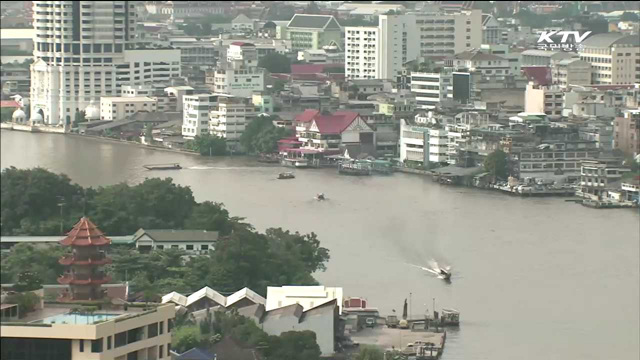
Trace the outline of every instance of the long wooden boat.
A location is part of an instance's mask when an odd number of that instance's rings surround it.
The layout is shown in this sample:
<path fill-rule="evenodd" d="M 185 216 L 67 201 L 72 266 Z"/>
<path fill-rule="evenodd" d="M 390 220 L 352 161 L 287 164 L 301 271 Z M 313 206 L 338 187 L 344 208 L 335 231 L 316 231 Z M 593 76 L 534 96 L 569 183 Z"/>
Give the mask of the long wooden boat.
<path fill-rule="evenodd" d="M 182 169 L 181 165 L 178 163 L 171 163 L 167 164 L 154 164 L 144 165 L 142 166 L 148 170 L 177 170 Z"/>

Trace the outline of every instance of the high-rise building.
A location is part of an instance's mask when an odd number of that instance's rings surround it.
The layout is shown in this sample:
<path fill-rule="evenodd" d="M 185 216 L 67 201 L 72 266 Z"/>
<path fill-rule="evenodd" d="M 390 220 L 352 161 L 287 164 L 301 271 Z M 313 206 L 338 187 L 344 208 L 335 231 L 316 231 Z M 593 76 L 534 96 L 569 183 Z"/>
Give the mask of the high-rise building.
<path fill-rule="evenodd" d="M 347 78 L 356 79 L 382 79 L 395 80 L 402 75 L 403 65 L 408 62 L 417 59 L 418 50 L 416 46 L 418 42 L 415 30 L 415 15 L 380 15 L 378 27 L 345 27 L 345 73 Z"/>
<path fill-rule="evenodd" d="M 416 28 L 411 30 L 419 37 L 419 56 L 423 57 L 450 56 L 467 50 L 480 48 L 483 40 L 483 26 L 481 10 L 464 10 L 452 13 L 436 12 L 415 14 L 415 18 Z"/>
<path fill-rule="evenodd" d="M 70 124 L 78 111 L 84 110 L 92 100 L 98 103 L 100 96 L 118 96 L 122 85 L 138 85 L 167 79 L 180 75 L 180 49 L 135 49 L 136 7 L 138 1 L 33 1 L 35 36 L 34 62 L 31 66 L 31 114 L 33 122 L 60 126 Z"/>

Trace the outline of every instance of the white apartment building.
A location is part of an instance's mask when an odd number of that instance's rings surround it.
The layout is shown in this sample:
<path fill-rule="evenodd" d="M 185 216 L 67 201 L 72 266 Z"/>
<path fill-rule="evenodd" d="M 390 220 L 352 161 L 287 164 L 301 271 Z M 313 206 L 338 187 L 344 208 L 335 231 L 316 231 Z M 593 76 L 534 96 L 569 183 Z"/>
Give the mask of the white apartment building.
<path fill-rule="evenodd" d="M 92 100 L 97 102 L 101 96 L 118 96 L 122 85 L 137 85 L 171 78 L 180 74 L 180 50 L 162 49 L 134 50 L 134 36 L 137 18 L 135 2 L 125 1 L 81 2 L 51 1 L 33 1 L 35 37 L 34 62 L 31 66 L 31 114 L 33 122 L 63 126 L 72 123 L 77 111 L 84 110 Z"/>
<path fill-rule="evenodd" d="M 540 86 L 529 83 L 526 88 L 525 93 L 525 113 L 543 113 L 550 116 L 552 115 L 561 116 L 563 112 L 564 104 L 564 90 L 557 86 L 549 86 L 551 87 Z"/>
<path fill-rule="evenodd" d="M 414 124 L 410 124 L 407 120 L 402 119 L 400 133 L 400 161 L 412 161 L 423 165 L 427 162 L 439 163 L 448 161 L 449 142 L 448 133 L 446 129 L 433 128 Z"/>
<path fill-rule="evenodd" d="M 246 127 L 257 116 L 256 108 L 253 103 L 251 98 L 219 96 L 217 104 L 211 109 L 210 115 L 209 132 L 212 134 L 226 139 L 227 147 L 231 150 L 240 150 L 239 140 Z"/>
<path fill-rule="evenodd" d="M 451 72 L 435 73 L 429 73 L 411 72 L 411 93 L 415 95 L 417 108 L 424 109 L 433 109 L 442 101 L 453 96 L 452 91 L 452 77 Z"/>
<path fill-rule="evenodd" d="M 380 15 L 378 27 L 345 27 L 345 76 L 350 79 L 383 79 L 394 80 L 402 74 L 403 65 L 407 62 L 416 59 L 418 53 L 416 45 L 417 39 L 415 28 L 415 15 Z"/>
<path fill-rule="evenodd" d="M 37 324 L 15 322 L 7 323 L 3 321 L 0 328 L 2 340 L 1 359 L 54 359 L 87 360 L 170 359 L 172 323 L 175 316 L 175 306 L 171 303 L 146 311 L 124 311 L 118 310 L 100 311 L 90 314 L 73 313 L 69 311 L 65 313 L 63 308 L 41 309 L 29 314 L 31 318 L 41 316 L 36 319 Z M 68 310 L 76 305 L 70 302 Z"/>
<path fill-rule="evenodd" d="M 157 110 L 157 100 L 153 98 L 141 96 L 135 97 L 100 97 L 100 120 L 123 120 L 128 118 L 139 111 L 154 112 Z"/>
<path fill-rule="evenodd" d="M 192 95 L 184 95 L 183 100 L 183 117 L 182 134 L 184 138 L 192 139 L 196 136 L 204 135 L 209 133 L 209 129 L 210 111 L 217 103 L 218 96 L 211 94 L 194 94 Z"/>
<path fill-rule="evenodd" d="M 420 46 L 418 55 L 422 57 L 441 56 L 451 56 L 474 48 L 479 49 L 482 43 L 483 35 L 482 13 L 481 10 L 465 10 L 455 13 L 444 13 L 440 12 L 426 13 L 415 13 L 416 24 L 416 28 L 410 31 L 417 33 L 418 39 Z"/>
<path fill-rule="evenodd" d="M 640 37 L 638 34 L 630 35 L 626 35 L 622 33 L 603 33 L 590 36 L 586 40 L 582 42 L 583 48 L 579 53 L 580 59 L 589 62 L 592 66 L 592 73 L 591 84 L 629 84 L 640 83 Z"/>
<path fill-rule="evenodd" d="M 591 81 L 592 69 L 591 64 L 577 58 L 572 58 L 561 60 L 556 62 L 552 62 L 552 78 L 554 84 L 566 89 L 570 85 L 579 85 L 581 86 L 590 85 Z"/>

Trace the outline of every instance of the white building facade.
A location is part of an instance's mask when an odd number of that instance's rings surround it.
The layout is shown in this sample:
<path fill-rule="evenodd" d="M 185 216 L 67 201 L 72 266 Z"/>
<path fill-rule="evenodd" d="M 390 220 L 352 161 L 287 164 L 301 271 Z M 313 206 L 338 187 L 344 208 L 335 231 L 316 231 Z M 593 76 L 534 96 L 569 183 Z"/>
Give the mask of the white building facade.
<path fill-rule="evenodd" d="M 196 136 L 204 135 L 209 133 L 210 110 L 217 102 L 217 96 L 210 94 L 196 94 L 192 95 L 184 95 L 183 100 L 183 117 L 182 134 L 184 138 L 192 139 Z"/>
<path fill-rule="evenodd" d="M 218 136 L 226 139 L 227 147 L 231 150 L 240 150 L 240 146 L 239 141 L 241 136 L 244 132 L 246 127 L 257 116 L 257 114 L 251 98 L 235 97 L 219 96 L 217 104 L 211 109 L 210 116 L 209 130 L 210 134 Z"/>
<path fill-rule="evenodd" d="M 383 79 L 394 80 L 402 74 L 403 65 L 407 62 L 416 59 L 418 52 L 415 45 L 418 41 L 415 29 L 415 15 L 380 15 L 378 27 L 345 27 L 345 77 L 352 79 Z"/>
<path fill-rule="evenodd" d="M 442 101 L 453 96 L 452 89 L 452 77 L 451 72 L 435 73 L 429 73 L 411 72 L 411 93 L 415 95 L 417 108 L 426 109 L 433 109 Z"/>
<path fill-rule="evenodd" d="M 102 97 L 100 100 L 100 120 L 123 120 L 128 118 L 139 111 L 154 112 L 157 110 L 157 100 L 149 97 L 137 96 L 139 97 Z"/>
<path fill-rule="evenodd" d="M 449 56 L 469 50 L 474 48 L 478 49 L 482 44 L 483 31 L 482 22 L 482 14 L 481 10 L 465 10 L 455 13 L 446 13 L 436 12 L 415 14 L 416 28 L 409 31 L 415 32 L 418 37 L 420 47 L 417 54 L 422 57 L 439 56 Z"/>
<path fill-rule="evenodd" d="M 118 96 L 122 85 L 135 85 L 167 79 L 180 74 L 180 51 L 173 49 L 134 50 L 134 36 L 137 19 L 135 1 L 78 2 L 55 1 L 33 1 L 34 25 L 36 30 L 34 62 L 31 66 L 31 113 L 36 122 L 62 126 L 72 123 L 77 112 L 85 109 L 93 99 L 96 103 L 101 96 Z"/>

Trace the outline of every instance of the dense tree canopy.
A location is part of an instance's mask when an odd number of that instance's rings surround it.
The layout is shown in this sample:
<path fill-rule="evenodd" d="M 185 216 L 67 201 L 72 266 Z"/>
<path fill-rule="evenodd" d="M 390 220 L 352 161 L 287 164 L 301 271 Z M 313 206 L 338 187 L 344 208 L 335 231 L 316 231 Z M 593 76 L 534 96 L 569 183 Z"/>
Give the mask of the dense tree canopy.
<path fill-rule="evenodd" d="M 250 153 L 271 153 L 277 151 L 277 141 L 291 134 L 288 129 L 277 127 L 273 125 L 273 117 L 269 116 L 259 116 L 246 127 L 245 131 L 241 136 L 240 141 L 245 150 Z"/>
<path fill-rule="evenodd" d="M 508 160 L 508 155 L 504 151 L 500 150 L 496 150 L 487 156 L 484 162 L 485 171 L 489 172 L 494 178 L 506 179 L 509 175 Z"/>
<path fill-rule="evenodd" d="M 264 350 L 267 359 L 308 360 L 315 360 L 320 359 L 321 352 L 316 341 L 316 334 L 311 331 L 291 331 L 282 333 L 280 336 L 269 336 L 268 341 L 268 348 Z"/>
<path fill-rule="evenodd" d="M 272 73 L 291 73 L 291 64 L 290 59 L 286 56 L 281 54 L 275 53 L 271 53 L 264 56 L 259 60 L 258 66 L 266 69 Z"/>
<path fill-rule="evenodd" d="M 185 148 L 191 150 L 199 152 L 202 156 L 218 156 L 226 154 L 226 140 L 223 138 L 214 135 L 206 134 L 195 136 L 194 140 L 190 140 L 185 143 Z"/>

